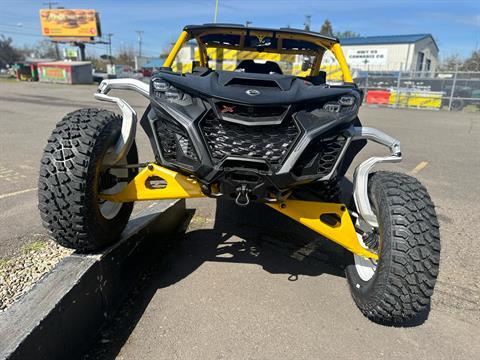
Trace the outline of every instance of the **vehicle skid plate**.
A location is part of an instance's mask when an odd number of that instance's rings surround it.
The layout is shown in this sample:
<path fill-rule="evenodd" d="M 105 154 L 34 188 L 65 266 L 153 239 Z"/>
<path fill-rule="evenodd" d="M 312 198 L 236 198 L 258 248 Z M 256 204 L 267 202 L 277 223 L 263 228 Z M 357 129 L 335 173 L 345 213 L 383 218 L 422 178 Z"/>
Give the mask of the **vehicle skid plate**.
<path fill-rule="evenodd" d="M 365 249 L 359 242 L 351 217 L 345 205 L 341 204 L 293 200 L 288 199 L 282 202 L 266 204 L 267 205 L 347 249 L 351 252 L 360 256 L 377 260 L 378 255 Z M 121 192 L 114 194 L 99 194 L 102 200 L 117 202 L 129 202 L 147 200 L 155 200 L 205 197 L 198 182 L 194 178 L 183 175 L 155 164 L 148 164 Z"/>

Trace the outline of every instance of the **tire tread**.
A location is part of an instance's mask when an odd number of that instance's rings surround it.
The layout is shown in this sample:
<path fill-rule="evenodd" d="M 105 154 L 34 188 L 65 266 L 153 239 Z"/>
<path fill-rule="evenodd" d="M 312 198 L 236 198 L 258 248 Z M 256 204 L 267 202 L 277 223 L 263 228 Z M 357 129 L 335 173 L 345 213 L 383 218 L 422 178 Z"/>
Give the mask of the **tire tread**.
<path fill-rule="evenodd" d="M 378 206 L 387 210 L 379 214 L 383 219 L 385 236 L 390 236 L 390 253 L 389 262 L 385 268 L 388 272 L 382 291 L 376 293 L 375 300 L 370 302 L 360 302 L 356 301 L 364 315 L 374 321 L 382 323 L 403 323 L 415 318 L 428 309 L 439 270 L 440 256 L 440 239 L 439 226 L 435 211 L 434 205 L 424 186 L 416 179 L 406 174 L 380 171 L 373 174 L 369 181 L 372 185 L 370 197 L 376 193 L 379 201 Z"/>
<path fill-rule="evenodd" d="M 43 224 L 55 241 L 63 246 L 81 251 L 89 251 L 98 249 L 104 243 L 104 234 L 99 234 L 99 230 L 92 222 L 92 207 L 88 200 L 92 193 L 92 185 L 95 174 L 94 155 L 100 151 L 99 147 L 104 146 L 104 142 L 109 135 L 118 128 L 121 123 L 121 116 L 102 109 L 82 109 L 67 114 L 56 126 L 47 142 L 41 161 L 40 174 L 38 184 L 38 206 Z"/>

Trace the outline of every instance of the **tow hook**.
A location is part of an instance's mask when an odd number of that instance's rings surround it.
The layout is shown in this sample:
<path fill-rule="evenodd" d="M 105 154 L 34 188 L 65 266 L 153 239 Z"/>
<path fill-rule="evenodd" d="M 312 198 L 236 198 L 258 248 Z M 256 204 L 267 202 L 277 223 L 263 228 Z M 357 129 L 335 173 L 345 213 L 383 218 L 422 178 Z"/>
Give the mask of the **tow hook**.
<path fill-rule="evenodd" d="M 237 205 L 242 206 L 246 206 L 250 203 L 249 194 L 251 190 L 244 184 L 241 185 L 241 186 L 236 189 L 236 190 L 238 194 L 235 201 Z"/>

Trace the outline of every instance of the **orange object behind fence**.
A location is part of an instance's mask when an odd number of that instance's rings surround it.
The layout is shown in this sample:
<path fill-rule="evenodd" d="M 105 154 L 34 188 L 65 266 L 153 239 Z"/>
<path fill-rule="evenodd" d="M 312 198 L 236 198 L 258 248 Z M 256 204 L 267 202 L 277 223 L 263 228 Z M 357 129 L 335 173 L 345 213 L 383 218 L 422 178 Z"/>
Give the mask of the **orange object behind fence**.
<path fill-rule="evenodd" d="M 389 104 L 390 95 L 390 91 L 384 90 L 368 90 L 366 98 L 366 102 L 369 104 Z"/>

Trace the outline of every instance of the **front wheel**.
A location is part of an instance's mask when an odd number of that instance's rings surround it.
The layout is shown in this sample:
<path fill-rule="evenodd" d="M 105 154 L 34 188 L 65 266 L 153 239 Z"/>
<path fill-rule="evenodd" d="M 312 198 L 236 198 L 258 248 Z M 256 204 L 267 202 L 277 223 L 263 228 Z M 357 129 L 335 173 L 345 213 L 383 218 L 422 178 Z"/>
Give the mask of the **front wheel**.
<path fill-rule="evenodd" d="M 137 170 L 120 166 L 139 162 L 135 144 L 133 143 L 127 156 L 118 163 L 120 167 L 109 168 L 106 160 L 106 156 L 117 140 L 121 131 L 122 117 L 109 111 L 96 109 L 82 109 L 69 114 L 57 124 L 45 148 L 41 162 L 39 182 L 39 207 L 43 223 L 56 242 L 63 246 L 83 252 L 96 251 L 116 242 L 127 223 L 133 208 L 133 203 L 118 203 L 99 200 L 99 193 L 114 193 L 120 191 L 136 174 Z"/>
<path fill-rule="evenodd" d="M 405 174 L 389 172 L 378 172 L 370 175 L 368 187 L 370 200 L 379 224 L 379 228 L 363 234 L 362 241 L 380 254 L 378 262 L 352 255 L 346 269 L 346 274 L 354 301 L 365 316 L 376 322 L 390 325 L 397 324 L 402 325 L 418 317 L 428 309 L 439 269 L 440 249 L 439 227 L 434 206 L 424 186 L 416 179 Z"/>

